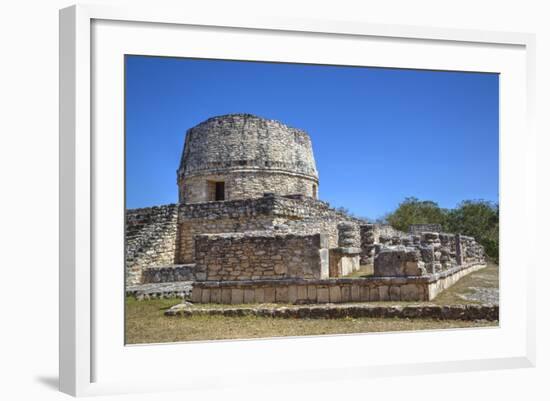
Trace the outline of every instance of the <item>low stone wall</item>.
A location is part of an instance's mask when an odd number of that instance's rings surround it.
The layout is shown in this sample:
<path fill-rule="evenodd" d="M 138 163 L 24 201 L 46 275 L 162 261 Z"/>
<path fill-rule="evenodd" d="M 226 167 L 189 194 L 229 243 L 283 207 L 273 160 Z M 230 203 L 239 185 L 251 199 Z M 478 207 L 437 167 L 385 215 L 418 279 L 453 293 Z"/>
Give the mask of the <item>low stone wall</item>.
<path fill-rule="evenodd" d="M 191 302 L 198 303 L 243 304 L 252 303 L 274 303 L 297 304 L 393 301 L 430 301 L 440 292 L 449 287 L 465 275 L 485 267 L 487 265 L 472 265 L 470 266 L 460 266 L 439 274 L 415 277 L 380 277 L 358 278 L 342 278 L 319 280 L 289 279 L 271 280 L 215 281 L 203 281 L 195 282 L 191 296 Z"/>
<path fill-rule="evenodd" d="M 126 286 L 125 292 L 127 296 L 131 296 L 139 300 L 159 299 L 168 298 L 172 298 L 189 299 L 193 288 L 193 282 L 189 281 L 178 281 L 180 282 L 160 283 L 151 283 L 130 285 Z"/>
<path fill-rule="evenodd" d="M 320 234 L 303 235 L 280 233 L 273 231 L 250 231 L 245 233 L 236 233 L 197 235 L 195 239 L 196 275 L 198 279 L 211 280 L 251 280 L 295 278 L 318 279 L 328 277 L 328 253 L 326 239 Z"/>
<path fill-rule="evenodd" d="M 439 293 L 455 284 L 459 280 L 463 277 L 478 270 L 485 268 L 488 265 L 484 264 L 472 264 L 470 265 L 457 266 L 453 268 L 443 272 L 435 274 L 432 281 L 429 282 L 428 287 L 428 299 L 431 300 L 435 298 Z"/>
<path fill-rule="evenodd" d="M 149 267 L 142 270 L 142 283 L 161 283 L 185 281 L 193 281 L 197 278 L 195 274 L 196 268 L 196 264 L 189 264 L 185 265 L 177 265 L 161 267 Z"/>
<path fill-rule="evenodd" d="M 206 308 L 190 308 L 183 304 L 179 304 L 165 311 L 165 316 L 179 316 L 183 317 L 202 316 L 216 316 L 239 317 L 252 316 L 276 318 L 304 318 L 315 319 L 362 318 L 366 317 L 373 318 L 389 318 L 455 320 L 478 320 L 499 321 L 499 305 L 451 305 L 447 306 L 431 305 L 389 306 L 357 304 L 333 305 L 335 304 L 294 306 L 284 307 L 268 307 L 264 306 L 252 307 Z"/>

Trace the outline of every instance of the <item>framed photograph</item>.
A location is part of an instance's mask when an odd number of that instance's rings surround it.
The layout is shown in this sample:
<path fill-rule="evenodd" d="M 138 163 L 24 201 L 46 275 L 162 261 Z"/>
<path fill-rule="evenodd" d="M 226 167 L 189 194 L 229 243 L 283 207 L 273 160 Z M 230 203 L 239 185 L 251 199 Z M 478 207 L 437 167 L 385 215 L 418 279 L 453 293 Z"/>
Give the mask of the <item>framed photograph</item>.
<path fill-rule="evenodd" d="M 420 373 L 525 367 L 535 364 L 533 254 L 523 238 L 535 225 L 534 138 L 531 121 L 534 80 L 534 37 L 528 34 L 378 25 L 366 23 L 201 15 L 145 9 L 117 9 L 101 6 L 74 6 L 60 11 L 60 245 L 60 389 L 74 395 L 205 389 L 213 382 L 218 386 L 278 381 L 342 379 L 352 370 L 357 377 L 402 374 L 412 369 Z"/>

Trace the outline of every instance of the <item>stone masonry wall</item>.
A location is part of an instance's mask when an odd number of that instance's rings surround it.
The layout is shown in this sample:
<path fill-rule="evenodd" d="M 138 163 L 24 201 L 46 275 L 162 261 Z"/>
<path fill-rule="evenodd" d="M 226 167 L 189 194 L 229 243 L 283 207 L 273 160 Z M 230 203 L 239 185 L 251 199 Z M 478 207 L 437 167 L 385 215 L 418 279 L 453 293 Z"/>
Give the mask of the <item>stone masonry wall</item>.
<path fill-rule="evenodd" d="M 380 244 L 374 258 L 374 275 L 379 276 L 405 276 L 435 274 L 450 270 L 458 266 L 467 266 L 485 264 L 485 254 L 483 246 L 477 243 L 474 238 L 456 234 L 429 232 L 423 232 L 418 235 L 410 235 L 406 237 L 395 238 Z"/>
<path fill-rule="evenodd" d="M 289 220 L 285 222 L 285 224 L 291 232 L 305 234 L 310 233 L 321 233 L 327 235 L 328 245 L 329 249 L 338 247 L 339 234 L 338 225 L 343 222 L 349 221 L 341 217 L 313 217 L 300 220 Z M 354 237 L 354 242 L 352 246 L 359 248 L 361 244 L 359 234 L 359 223 L 352 222 L 357 233 Z"/>
<path fill-rule="evenodd" d="M 175 259 L 178 212 L 178 204 L 128 210 L 126 212 L 126 232 L 125 243 L 127 284 L 136 284 L 142 282 L 142 270 L 149 266 L 163 266 L 173 264 Z"/>
<path fill-rule="evenodd" d="M 207 234 L 241 232 L 252 230 L 264 230 L 279 229 L 283 232 L 288 232 L 298 234 L 312 234 L 319 233 L 327 235 L 330 247 L 337 247 L 338 237 L 337 225 L 343 221 L 351 221 L 348 216 L 330 207 L 327 203 L 299 195 L 281 196 L 269 194 L 259 198 L 218 202 L 208 202 L 197 204 L 188 204 L 180 205 L 178 236 L 178 263 L 194 263 L 194 236 L 198 234 Z M 357 247 L 359 247 L 359 236 L 357 236 Z M 357 226 L 358 233 L 358 223 L 354 222 Z"/>
<path fill-rule="evenodd" d="M 178 232 L 178 263 L 193 263 L 195 260 L 195 236 L 201 234 L 235 233 L 253 230 L 264 230 L 272 225 L 273 220 L 270 216 L 264 215 L 242 215 L 240 216 L 212 219 L 188 219 L 180 221 Z"/>
<path fill-rule="evenodd" d="M 372 264 L 375 256 L 380 247 L 376 244 L 388 245 L 401 243 L 402 238 L 408 237 L 408 234 L 395 229 L 389 225 L 382 224 L 360 223 L 360 239 L 362 252 L 360 258 L 362 265 Z"/>
<path fill-rule="evenodd" d="M 178 183 L 180 187 L 180 203 L 192 203 L 209 201 L 204 190 L 207 180 L 226 181 L 226 200 L 254 198 L 268 191 L 282 195 L 296 193 L 316 197 L 318 178 L 310 137 L 307 133 L 301 130 L 289 127 L 275 120 L 269 120 L 248 114 L 232 114 L 211 118 L 188 130 L 178 173 Z"/>
<path fill-rule="evenodd" d="M 292 279 L 270 280 L 214 281 L 194 282 L 191 297 L 192 303 L 215 303 L 228 304 L 261 303 L 305 304 L 324 303 L 367 302 L 390 301 L 429 301 L 433 299 L 443 290 L 450 287 L 465 275 L 485 267 L 484 263 L 468 266 L 457 266 L 444 272 L 428 276 L 396 277 L 342 278 L 315 280 Z"/>
<path fill-rule="evenodd" d="M 201 280 L 200 273 L 204 274 L 204 280 L 210 281 L 278 279 L 297 278 L 321 279 L 328 276 L 328 253 L 326 249 L 326 242 L 320 234 L 308 235 L 280 234 L 269 231 L 258 231 L 254 232 L 222 234 L 196 235 L 195 241 L 196 275 Z"/>
<path fill-rule="evenodd" d="M 187 203 L 199 203 L 209 201 L 214 201 L 213 195 L 209 189 L 209 182 L 214 182 L 223 181 L 225 189 L 225 200 L 231 200 L 244 199 L 261 197 L 267 190 L 281 195 L 298 194 L 315 198 L 317 197 L 318 181 L 305 176 L 284 172 L 260 171 L 253 170 L 247 171 L 240 171 L 210 174 L 194 175 L 186 178 L 181 184 L 180 189 L 180 197 Z"/>

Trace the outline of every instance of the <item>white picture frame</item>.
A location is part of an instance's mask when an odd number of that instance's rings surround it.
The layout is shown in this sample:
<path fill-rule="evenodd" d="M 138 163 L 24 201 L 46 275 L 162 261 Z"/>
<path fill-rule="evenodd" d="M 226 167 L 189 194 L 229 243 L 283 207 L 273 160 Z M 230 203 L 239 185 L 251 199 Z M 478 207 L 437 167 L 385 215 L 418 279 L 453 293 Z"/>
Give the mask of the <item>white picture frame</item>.
<path fill-rule="evenodd" d="M 204 389 L 215 380 L 218 386 L 236 382 L 231 372 L 246 372 L 257 382 L 276 379 L 292 381 L 298 370 L 301 380 L 340 379 L 352 372 L 357 378 L 401 374 L 414 368 L 417 373 L 425 373 L 535 366 L 534 313 L 534 251 L 522 256 L 510 246 L 516 239 L 515 227 L 535 231 L 535 135 L 532 125 L 534 78 L 534 36 L 529 34 L 373 24 L 356 21 L 304 20 L 246 15 L 242 17 L 188 14 L 183 9 L 169 10 L 152 7 L 113 8 L 106 6 L 78 5 L 60 11 L 60 390 L 73 395 L 87 395 L 184 389 Z M 256 55 L 255 59 L 281 61 L 276 46 L 291 37 L 293 42 L 308 41 L 340 41 L 330 56 L 365 65 L 359 58 L 365 54 L 350 54 L 345 41 L 366 42 L 374 54 L 384 55 L 377 65 L 410 68 L 451 69 L 498 72 L 505 77 L 501 86 L 501 213 L 502 279 L 501 325 L 498 329 L 482 330 L 390 334 L 395 339 L 414 340 L 418 345 L 434 341 L 455 342 L 454 354 L 438 351 L 439 357 L 426 351 L 422 359 L 418 350 L 383 360 L 373 351 L 367 359 L 360 352 L 340 357 L 344 341 L 354 347 L 367 339 L 384 344 L 389 335 L 353 335 L 126 347 L 118 334 L 111 344 L 110 333 L 119 333 L 123 324 L 120 313 L 123 287 L 122 251 L 118 250 L 123 216 L 109 222 L 108 213 L 117 213 L 119 205 L 109 206 L 105 199 L 106 189 L 121 184 L 117 172 L 106 182 L 105 172 L 120 168 L 120 139 L 113 127 L 120 127 L 120 96 L 109 96 L 113 103 L 98 101 L 105 94 L 99 82 L 113 82 L 109 90 L 122 91 L 119 55 L 130 50 L 150 54 L 179 56 L 164 38 L 182 34 L 199 36 L 200 51 L 218 51 L 221 57 L 232 49 L 214 49 L 216 41 L 230 43 L 237 36 L 245 41 L 253 35 L 260 35 L 270 45 Z M 172 360 L 183 348 L 196 370 L 170 376 L 176 362 Z M 287 369 L 281 356 L 286 350 L 305 357 Z M 214 371 L 204 360 L 215 356 L 234 363 Z M 108 255 L 119 255 L 111 263 L 121 270 L 93 270 Z M 148 371 L 120 373 L 122 366 L 131 367 L 142 362 Z M 408 67 L 399 61 L 407 57 L 409 48 L 426 55 L 413 60 L 409 55 Z M 461 341 L 481 345 L 460 357 Z M 301 45 L 289 46 L 286 61 L 295 60 Z M 101 240 L 116 244 L 108 251 L 101 251 Z M 447 60 L 434 61 L 428 56 L 435 52 Z M 270 368 L 262 365 L 260 357 L 272 361 Z M 509 268 L 521 260 L 521 272 Z M 111 66 L 108 56 L 116 54 L 117 62 Z M 319 348 L 324 348 L 324 359 L 317 358 Z M 384 50 L 399 45 L 403 52 Z M 166 370 L 157 368 L 160 361 L 166 361 Z M 462 52 L 463 61 L 451 60 Z M 110 303 L 114 312 L 105 312 Z M 115 110 L 106 118 L 105 110 Z M 194 49 L 182 49 L 184 55 Z"/>

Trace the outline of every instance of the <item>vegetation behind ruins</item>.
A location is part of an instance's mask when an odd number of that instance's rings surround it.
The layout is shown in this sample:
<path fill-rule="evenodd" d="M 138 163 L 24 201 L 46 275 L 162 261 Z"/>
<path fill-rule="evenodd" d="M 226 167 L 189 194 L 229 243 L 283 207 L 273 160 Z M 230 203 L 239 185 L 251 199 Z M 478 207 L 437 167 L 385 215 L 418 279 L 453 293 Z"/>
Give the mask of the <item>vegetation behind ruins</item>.
<path fill-rule="evenodd" d="M 443 232 L 456 233 L 472 236 L 483 245 L 488 256 L 498 263 L 499 253 L 499 204 L 483 200 L 465 200 L 452 209 L 441 208 L 435 201 L 423 201 L 413 197 L 408 197 L 392 212 L 386 215 L 382 220 L 396 229 L 407 232 L 411 224 L 441 224 Z"/>

